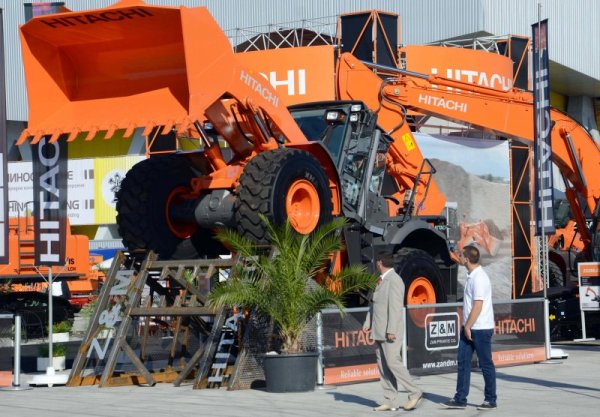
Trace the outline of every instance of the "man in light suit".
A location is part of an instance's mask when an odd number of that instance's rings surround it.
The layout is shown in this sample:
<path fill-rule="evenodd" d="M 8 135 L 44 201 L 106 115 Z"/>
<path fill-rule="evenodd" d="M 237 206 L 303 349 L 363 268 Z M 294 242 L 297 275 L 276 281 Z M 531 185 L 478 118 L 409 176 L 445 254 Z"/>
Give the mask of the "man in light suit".
<path fill-rule="evenodd" d="M 403 313 L 405 286 L 402 280 L 393 268 L 394 258 L 391 253 L 382 253 L 376 257 L 376 265 L 381 275 L 373 295 L 371 306 L 362 329 L 366 331 L 371 331 L 370 338 L 376 341 L 376 354 L 381 383 L 384 393 L 385 402 L 374 409 L 374 411 L 394 411 L 401 407 L 398 392 L 398 386 L 402 385 L 408 393 L 408 401 L 402 406 L 406 410 L 411 410 L 416 408 L 423 396 L 423 392 L 414 383 L 407 369 L 403 364 L 401 355 L 403 332 Z"/>

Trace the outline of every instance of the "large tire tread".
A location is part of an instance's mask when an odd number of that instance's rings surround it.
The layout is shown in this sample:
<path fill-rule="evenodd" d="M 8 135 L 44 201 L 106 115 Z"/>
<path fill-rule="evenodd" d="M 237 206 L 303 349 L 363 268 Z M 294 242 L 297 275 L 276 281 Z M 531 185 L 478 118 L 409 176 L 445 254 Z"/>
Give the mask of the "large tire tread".
<path fill-rule="evenodd" d="M 309 153 L 295 149 L 280 148 L 276 150 L 261 153 L 255 157 L 248 163 L 240 180 L 240 185 L 238 189 L 238 198 L 235 204 L 235 218 L 239 232 L 245 236 L 259 243 L 265 243 L 269 240 L 265 227 L 258 214 L 261 213 L 276 224 L 282 224 L 286 219 L 285 213 L 275 204 L 275 200 L 283 197 L 279 195 L 278 179 L 283 171 L 291 167 L 304 166 L 316 179 L 316 183 L 321 192 L 321 213 L 319 225 L 331 220 L 332 205 L 331 193 L 328 187 L 327 178 L 318 161 Z"/>
<path fill-rule="evenodd" d="M 435 291 L 436 299 L 436 303 L 445 303 L 447 298 L 443 288 L 441 274 L 432 256 L 420 249 L 406 247 L 399 249 L 396 253 L 396 259 L 395 270 L 401 277 L 405 283 L 406 288 L 405 297 L 405 304 L 407 300 L 408 289 L 413 280 L 419 276 L 426 277 L 431 284 Z"/>
<path fill-rule="evenodd" d="M 194 241 L 202 240 L 195 236 L 191 239 L 183 240 L 174 235 L 169 229 L 166 221 L 164 204 L 170 192 L 177 186 L 188 186 L 194 175 L 193 171 L 188 163 L 180 157 L 170 155 L 149 158 L 133 166 L 124 179 L 117 194 L 117 223 L 124 245 L 131 250 L 154 250 L 163 258 L 177 258 L 182 259 L 193 258 L 201 256 Z"/>

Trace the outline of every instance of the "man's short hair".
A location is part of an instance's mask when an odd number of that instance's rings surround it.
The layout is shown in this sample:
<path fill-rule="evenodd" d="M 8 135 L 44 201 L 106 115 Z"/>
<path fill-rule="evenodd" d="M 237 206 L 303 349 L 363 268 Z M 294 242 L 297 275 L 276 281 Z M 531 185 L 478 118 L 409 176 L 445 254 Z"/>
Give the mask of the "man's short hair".
<path fill-rule="evenodd" d="M 387 268 L 393 268 L 395 263 L 395 259 L 393 253 L 389 251 L 383 251 L 385 252 L 380 252 L 376 257 L 376 261 L 381 261 L 383 265 Z"/>
<path fill-rule="evenodd" d="M 477 247 L 476 247 L 472 245 L 468 245 L 463 248 L 462 252 L 464 257 L 472 264 L 478 264 L 480 259 L 480 253 Z"/>

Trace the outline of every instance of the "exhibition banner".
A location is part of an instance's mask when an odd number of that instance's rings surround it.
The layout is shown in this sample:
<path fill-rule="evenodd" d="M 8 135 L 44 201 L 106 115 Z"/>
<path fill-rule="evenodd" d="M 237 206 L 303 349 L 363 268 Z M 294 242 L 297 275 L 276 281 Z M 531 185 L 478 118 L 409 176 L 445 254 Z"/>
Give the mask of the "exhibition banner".
<path fill-rule="evenodd" d="M 0 264 L 8 263 L 9 255 L 8 234 L 8 201 L 7 154 L 7 144 L 6 99 L 4 65 L 4 47 L 3 24 L 3 14 L 0 8 L 0 234 Z"/>
<path fill-rule="evenodd" d="M 462 324 L 462 303 L 450 303 L 431 306 L 408 306 L 406 323 L 407 335 L 407 358 L 409 371 L 416 375 L 455 372 L 457 365 L 456 359 Z M 494 303 L 495 326 L 492 347 L 493 360 L 496 366 L 502 366 L 529 363 L 546 359 L 544 343 L 544 316 L 543 299 L 526 299 Z M 473 367 L 477 363 L 475 355 L 473 356 Z M 424 310 L 427 314 L 413 314 Z"/>
<path fill-rule="evenodd" d="M 32 146 L 33 174 L 33 184 L 35 264 L 48 266 L 53 265 L 65 265 L 67 216 L 66 206 L 67 200 L 67 135 L 61 135 L 55 143 L 50 141 L 50 136 L 46 135 L 36 144 Z"/>
<path fill-rule="evenodd" d="M 578 265 L 579 289 L 579 298 L 581 311 L 600 311 L 600 262 L 580 262 Z"/>
<path fill-rule="evenodd" d="M 547 19 L 532 25 L 533 65 L 534 121 L 534 149 L 535 183 L 535 206 L 536 220 L 535 224 L 536 236 L 554 234 L 555 230 L 553 204 L 552 150 L 551 143 L 551 134 L 552 122 L 550 116 L 549 58 L 548 53 L 548 23 Z"/>
<path fill-rule="evenodd" d="M 375 342 L 369 339 L 369 333 L 362 330 L 368 308 L 353 308 L 345 310 L 346 314 L 342 317 L 336 309 L 322 310 L 323 332 L 323 354 L 324 380 L 325 384 L 338 384 L 379 379 L 379 374 L 375 354 Z"/>
<path fill-rule="evenodd" d="M 411 374 L 420 375 L 456 372 L 457 366 L 457 353 L 462 322 L 462 304 L 457 303 L 430 305 L 411 305 L 406 308 L 406 363 Z M 376 344 L 362 328 L 368 309 L 364 308 L 347 309 L 343 317 L 335 310 L 322 310 L 322 328 L 324 384 L 339 384 L 379 379 L 375 353 Z M 529 363 L 545 360 L 544 319 L 544 303 L 542 298 L 494 302 L 495 325 L 492 349 L 493 360 L 496 366 L 504 366 Z M 477 358 L 474 354 L 472 365 L 477 368 Z"/>
<path fill-rule="evenodd" d="M 114 224 L 116 215 L 115 204 L 115 196 L 126 173 L 131 167 L 145 158 L 140 155 L 89 159 L 68 159 L 67 164 L 67 182 L 68 194 L 65 206 L 70 225 Z M 30 202 L 33 201 L 33 170 L 31 162 L 10 162 L 8 168 L 9 217 L 25 216 L 31 209 Z"/>
<path fill-rule="evenodd" d="M 335 55 L 334 46 L 330 45 L 317 46 L 274 49 L 237 53 L 236 57 L 244 67 L 257 72 L 273 86 L 282 100 L 288 105 L 316 101 L 335 100 Z"/>

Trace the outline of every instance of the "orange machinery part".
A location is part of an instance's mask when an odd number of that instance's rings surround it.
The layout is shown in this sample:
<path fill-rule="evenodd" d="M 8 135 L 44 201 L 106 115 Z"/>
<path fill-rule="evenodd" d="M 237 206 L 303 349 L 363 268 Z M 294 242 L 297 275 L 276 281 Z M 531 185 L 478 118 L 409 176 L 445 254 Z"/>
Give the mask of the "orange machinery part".
<path fill-rule="evenodd" d="M 23 217 L 9 219 L 9 263 L 0 265 L 0 275 L 12 281 L 11 290 L 16 291 L 42 291 L 47 287 L 47 283 L 32 283 L 27 277 L 48 276 L 48 267 L 36 267 L 35 261 L 34 235 L 32 218 Z M 99 281 L 103 279 L 103 274 L 94 267 L 97 263 L 97 257 L 90 257 L 89 250 L 89 240 L 87 236 L 71 234 L 70 227 L 67 227 L 66 242 L 66 266 L 55 266 L 51 268 L 55 277 L 61 274 L 77 275 L 78 279 L 68 281 L 69 290 L 75 298 L 95 293 L 98 289 Z"/>
<path fill-rule="evenodd" d="M 486 131 L 527 143 L 533 143 L 533 99 L 531 93 L 515 89 L 507 90 L 487 88 L 438 76 L 395 72 L 392 78 L 384 82 L 369 68 L 355 57 L 347 53 L 341 55 L 338 65 L 337 81 L 340 98 L 366 96 L 365 100 L 371 108 L 377 108 L 381 96 L 384 97 L 383 107 L 397 105 L 396 112 L 401 112 L 401 108 L 412 109 L 424 114 L 432 115 L 448 120 L 470 124 Z M 551 112 L 551 118 L 554 124 L 551 132 L 552 138 L 552 159 L 564 176 L 572 183 L 574 188 L 585 200 L 590 210 L 594 212 L 600 198 L 600 148 L 584 127 L 563 112 L 553 108 Z M 573 190 L 567 190 L 567 197 L 585 243 L 589 244 L 591 240 L 586 228 L 584 212 Z"/>

